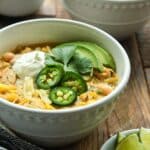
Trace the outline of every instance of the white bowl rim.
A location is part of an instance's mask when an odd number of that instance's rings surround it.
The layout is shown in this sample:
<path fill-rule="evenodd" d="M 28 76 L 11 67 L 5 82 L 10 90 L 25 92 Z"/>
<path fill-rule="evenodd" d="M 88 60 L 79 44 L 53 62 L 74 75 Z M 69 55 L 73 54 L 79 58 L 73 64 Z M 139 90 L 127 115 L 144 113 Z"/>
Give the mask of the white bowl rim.
<path fill-rule="evenodd" d="M 111 22 L 107 21 L 103 22 L 105 21 L 99 21 L 88 19 L 86 16 L 82 15 L 75 10 L 71 9 L 66 3 L 65 0 L 62 0 L 63 5 L 66 10 L 67 11 L 69 12 L 71 16 L 76 17 L 76 21 L 77 19 L 79 20 L 80 18 L 83 22 L 87 22 L 91 24 L 100 25 L 98 24 L 104 25 L 119 26 L 123 26 L 121 25 L 125 26 L 132 25 L 147 21 L 150 16 L 146 16 L 141 19 L 139 19 L 131 21 L 122 22 L 118 21 L 119 22 L 109 21 Z M 115 2 L 119 2 L 123 3 L 122 2 L 121 0 L 116 1 L 118 0 L 104 0 L 107 2 L 112 2 L 117 1 Z"/>
<path fill-rule="evenodd" d="M 88 109 L 90 109 L 99 105 L 103 105 L 105 103 L 109 103 L 107 102 L 112 101 L 111 98 L 114 97 L 120 93 L 124 88 L 128 81 L 130 76 L 131 70 L 130 62 L 127 54 L 125 51 L 125 50 L 117 40 L 113 37 L 104 31 L 92 25 L 78 21 L 70 20 L 70 19 L 52 18 L 42 18 L 38 19 L 32 19 L 15 23 L 11 25 L 9 25 L 1 29 L 0 28 L 0 33 L 8 29 L 19 26 L 19 25 L 26 24 L 34 22 L 47 22 L 47 21 L 64 23 L 73 24 L 79 25 L 96 31 L 101 33 L 101 34 L 105 36 L 115 43 L 116 43 L 119 48 L 120 48 L 121 52 L 124 57 L 125 63 L 125 73 L 122 78 L 122 79 L 112 93 L 105 97 L 100 100 L 97 100 L 97 101 L 87 105 L 79 107 L 62 109 L 58 110 L 46 110 L 40 109 L 30 108 L 16 104 L 10 102 L 2 98 L 0 98 L 0 102 L 13 108 L 23 111 L 33 112 L 42 113 L 54 113 L 59 114 L 64 113 L 68 113 L 80 111 L 84 111 Z"/>
<path fill-rule="evenodd" d="M 149 0 L 103 0 L 101 1 L 108 2 L 114 2 L 118 3 L 116 2 L 123 3 L 131 3 L 135 2 L 133 3 L 145 2 L 149 2 Z"/>
<path fill-rule="evenodd" d="M 129 4 L 132 3 L 137 4 L 135 3 L 140 3 L 145 2 L 143 3 L 148 2 L 150 1 L 148 0 L 98 0 L 96 1 L 106 2 L 104 3 L 108 2 L 117 4 L 118 2 L 118 4 L 121 3 L 121 4 L 124 3 L 124 4 L 129 3 Z M 64 1 L 66 0 L 61 0 Z"/>
<path fill-rule="evenodd" d="M 119 131 L 123 134 L 129 134 L 136 133 L 140 131 L 140 128 L 135 128 L 137 129 L 133 129 L 121 131 Z M 102 146 L 100 150 L 105 150 L 104 147 L 105 146 L 111 141 L 111 140 L 116 139 L 117 135 L 118 134 L 115 134 L 112 136 L 107 140 L 106 141 Z M 150 130 L 149 128 L 144 128 L 149 130 Z"/>

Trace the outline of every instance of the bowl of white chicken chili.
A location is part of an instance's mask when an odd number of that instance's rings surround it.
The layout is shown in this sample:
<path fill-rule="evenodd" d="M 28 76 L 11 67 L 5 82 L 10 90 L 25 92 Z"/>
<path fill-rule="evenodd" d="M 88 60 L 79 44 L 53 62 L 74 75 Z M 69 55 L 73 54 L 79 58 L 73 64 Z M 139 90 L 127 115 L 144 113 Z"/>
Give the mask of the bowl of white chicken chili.
<path fill-rule="evenodd" d="M 85 136 L 99 124 L 106 119 L 109 114 L 113 109 L 117 98 L 123 90 L 127 83 L 130 73 L 130 65 L 128 57 L 122 46 L 113 38 L 108 34 L 101 30 L 93 26 L 80 22 L 62 19 L 36 19 L 17 23 L 1 29 L 0 34 L 1 43 L 0 48 L 0 112 L 0 119 L 3 121 L 13 130 L 32 141 L 41 145 L 48 146 L 59 146 L 69 144 L 78 140 Z"/>

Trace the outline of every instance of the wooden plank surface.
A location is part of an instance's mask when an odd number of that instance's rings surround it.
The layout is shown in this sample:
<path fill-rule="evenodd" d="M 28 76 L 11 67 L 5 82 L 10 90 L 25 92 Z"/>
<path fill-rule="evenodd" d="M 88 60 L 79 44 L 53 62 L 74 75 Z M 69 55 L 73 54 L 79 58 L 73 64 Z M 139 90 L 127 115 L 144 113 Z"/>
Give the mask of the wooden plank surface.
<path fill-rule="evenodd" d="M 138 34 L 139 47 L 141 52 L 142 60 L 143 58 L 144 67 L 150 67 L 150 20 Z"/>
<path fill-rule="evenodd" d="M 145 70 L 147 82 L 149 89 L 149 94 L 150 92 L 150 68 L 146 68 Z"/>
<path fill-rule="evenodd" d="M 104 123 L 100 125 L 87 137 L 76 143 L 66 147 L 57 149 L 58 150 L 99 150 L 101 145 L 107 139 L 116 132 L 128 129 L 141 127 L 141 126 L 150 128 L 150 90 L 148 88 L 148 84 L 150 88 L 150 29 L 150 21 L 136 36 L 134 35 L 127 39 L 121 43 L 123 45 L 127 52 L 131 61 L 132 68 L 131 77 L 128 86 L 125 91 L 123 95 L 121 95 L 116 105 L 115 109 Z M 22 20 L 31 19 L 29 18 L 50 17 L 67 18 L 71 18 L 67 12 L 63 8 L 60 0 L 45 0 L 44 4 L 41 7 L 39 11 L 35 14 L 27 17 L 21 18 L 12 18 L 0 16 L 0 27 Z"/>
<path fill-rule="evenodd" d="M 47 17 L 56 17 L 56 1 L 54 0 L 45 0 L 43 4 L 39 10 L 36 14 L 38 16 L 44 17 L 42 16 Z"/>
<path fill-rule="evenodd" d="M 70 15 L 65 11 L 60 0 L 56 0 L 56 13 L 57 11 L 56 16 L 58 18 L 62 18 L 71 19 Z"/>
<path fill-rule="evenodd" d="M 113 131 L 123 130 L 131 128 L 136 128 L 141 126 L 148 127 L 150 126 L 150 103 L 149 101 L 150 99 L 146 82 L 142 65 L 141 59 L 138 48 L 136 38 L 135 36 L 131 37 L 127 40 L 123 42 L 122 43 L 126 50 L 129 56 L 131 63 L 132 70 L 130 80 L 127 88 L 125 92 L 122 96 L 117 104 L 115 109 L 113 113 L 115 114 L 109 118 L 108 121 L 110 133 L 115 132 Z M 113 121 L 115 117 L 116 119 L 117 120 Z"/>

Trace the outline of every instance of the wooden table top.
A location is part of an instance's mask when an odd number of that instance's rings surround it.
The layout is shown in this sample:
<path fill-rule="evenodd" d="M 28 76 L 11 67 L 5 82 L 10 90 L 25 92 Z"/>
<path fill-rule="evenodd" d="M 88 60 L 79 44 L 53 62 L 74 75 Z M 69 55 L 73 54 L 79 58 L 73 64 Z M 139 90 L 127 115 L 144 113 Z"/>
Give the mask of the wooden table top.
<path fill-rule="evenodd" d="M 135 128 L 140 128 L 141 126 L 150 128 L 150 20 L 142 30 L 135 34 L 134 34 L 127 39 L 120 43 L 123 45 L 127 52 L 131 61 L 132 69 L 130 80 L 127 88 L 124 94 L 120 97 L 114 110 L 106 121 L 101 125 L 94 130 L 90 135 L 79 142 L 64 148 L 60 148 L 60 150 L 99 150 L 101 145 L 107 140 L 110 136 L 119 131 Z M 71 18 L 63 8 L 59 0 L 45 0 L 45 1 L 40 10 L 36 14 L 29 17 L 21 18 L 11 18 L 0 16 L 0 27 L 2 27 L 17 21 L 33 18 L 46 17 Z"/>

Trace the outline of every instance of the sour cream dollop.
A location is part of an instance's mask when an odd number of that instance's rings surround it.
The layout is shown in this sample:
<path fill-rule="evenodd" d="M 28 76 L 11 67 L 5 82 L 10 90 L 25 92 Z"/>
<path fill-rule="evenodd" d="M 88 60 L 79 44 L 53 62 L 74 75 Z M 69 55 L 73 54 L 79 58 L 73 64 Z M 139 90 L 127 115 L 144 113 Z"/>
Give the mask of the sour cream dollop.
<path fill-rule="evenodd" d="M 23 54 L 21 54 L 15 61 L 12 68 L 13 68 L 13 69 L 18 76 L 23 79 L 27 76 L 33 77 L 36 76 L 45 65 L 45 53 L 40 51 L 32 51 L 34 52 L 30 52 Z"/>

